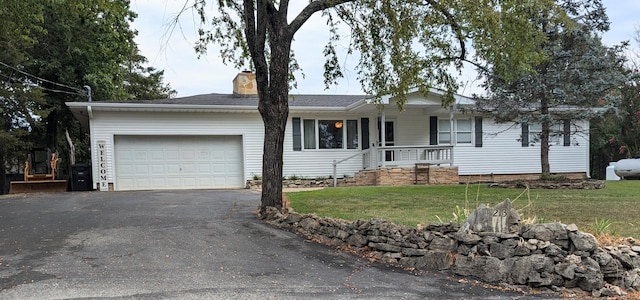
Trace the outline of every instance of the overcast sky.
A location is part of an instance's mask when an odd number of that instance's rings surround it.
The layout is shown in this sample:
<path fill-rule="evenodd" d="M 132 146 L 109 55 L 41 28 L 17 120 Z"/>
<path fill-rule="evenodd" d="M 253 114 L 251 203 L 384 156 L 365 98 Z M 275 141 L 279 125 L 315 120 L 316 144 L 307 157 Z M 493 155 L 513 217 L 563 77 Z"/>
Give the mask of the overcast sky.
<path fill-rule="evenodd" d="M 172 88 L 178 91 L 178 97 L 210 93 L 232 93 L 231 81 L 240 70 L 222 64 L 215 47 L 210 46 L 208 54 L 198 59 L 193 47 L 197 39 L 195 19 L 190 13 L 183 15 L 180 21 L 181 27 L 175 29 L 172 34 L 168 35 L 169 25 L 186 0 L 132 0 L 131 9 L 139 14 L 133 26 L 139 31 L 137 42 L 142 54 L 148 58 L 151 66 L 165 70 L 165 82 L 170 83 Z M 322 77 L 324 58 L 321 52 L 328 38 L 325 22 L 317 13 L 306 23 L 296 35 L 293 46 L 297 59 L 305 74 L 305 78 L 298 77 L 298 88 L 291 93 L 314 94 L 363 94 L 354 69 L 358 58 L 340 54 L 341 62 L 346 69 L 345 76 L 337 85 L 325 91 Z M 640 23 L 640 1 L 602 0 L 611 21 L 611 30 L 603 35 L 603 41 L 608 45 L 617 44 L 624 40 L 631 40 L 633 49 L 637 49 L 638 45 L 633 41 L 635 29 Z M 461 88 L 460 93 L 469 94 L 477 90 L 473 88 L 475 73 L 467 72 L 460 80 L 468 83 L 466 88 Z M 295 9 L 290 9 L 290 14 L 298 11 Z M 291 3 L 307 3 L 299 0 Z M 349 42 L 345 41 L 345 47 Z"/>

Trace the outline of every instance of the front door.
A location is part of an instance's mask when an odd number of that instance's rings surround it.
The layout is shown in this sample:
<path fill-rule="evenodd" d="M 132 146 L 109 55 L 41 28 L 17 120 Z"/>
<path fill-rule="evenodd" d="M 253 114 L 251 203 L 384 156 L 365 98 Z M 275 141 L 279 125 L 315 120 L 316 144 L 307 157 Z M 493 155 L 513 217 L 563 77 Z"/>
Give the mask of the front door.
<path fill-rule="evenodd" d="M 384 146 L 395 146 L 394 121 L 385 121 L 385 142 Z M 385 161 L 394 161 L 394 150 L 385 151 Z M 382 137 L 381 122 L 378 118 L 378 134 L 379 146 L 382 146 Z"/>

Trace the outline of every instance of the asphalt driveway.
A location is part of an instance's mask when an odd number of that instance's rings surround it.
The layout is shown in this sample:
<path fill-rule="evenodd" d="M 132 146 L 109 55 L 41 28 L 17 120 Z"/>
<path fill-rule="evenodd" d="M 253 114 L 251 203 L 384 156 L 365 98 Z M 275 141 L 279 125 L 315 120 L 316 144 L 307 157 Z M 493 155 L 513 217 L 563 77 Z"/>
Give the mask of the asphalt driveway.
<path fill-rule="evenodd" d="M 265 225 L 251 213 L 259 204 L 259 193 L 247 190 L 226 191 L 86 192 L 0 196 L 0 299 L 283 299 L 317 298 L 460 299 L 509 299 L 522 297 L 521 293 L 497 291 L 459 282 L 440 273 L 418 274 L 374 263 Z"/>

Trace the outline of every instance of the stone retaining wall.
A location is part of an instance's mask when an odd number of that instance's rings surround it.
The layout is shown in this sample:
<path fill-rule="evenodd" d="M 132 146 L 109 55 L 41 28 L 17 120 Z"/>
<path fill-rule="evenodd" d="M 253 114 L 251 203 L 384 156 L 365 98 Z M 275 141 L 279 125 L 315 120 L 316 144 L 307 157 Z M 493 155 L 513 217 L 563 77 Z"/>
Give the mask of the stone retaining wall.
<path fill-rule="evenodd" d="M 489 232 L 485 233 L 461 232 L 458 224 L 431 225 L 421 228 L 398 225 L 384 220 L 358 221 L 352 222 L 296 213 L 291 211 L 281 212 L 274 208 L 270 208 L 263 217 L 270 224 L 299 233 L 333 246 L 349 246 L 360 252 L 371 251 L 373 256 L 383 262 L 416 269 L 447 271 L 457 275 L 476 277 L 486 282 L 549 288 L 558 291 L 562 288 L 579 288 L 596 296 L 620 296 L 624 294 L 623 289 L 640 290 L 640 245 L 622 245 L 615 247 L 599 247 L 594 236 L 588 233 L 580 232 L 576 226 L 554 223 L 530 225 L 521 227 L 517 234 Z"/>
<path fill-rule="evenodd" d="M 490 183 L 500 182 L 515 181 L 532 181 L 539 180 L 541 175 L 540 173 L 535 173 L 533 174 L 495 174 L 473 175 L 460 175 L 460 182 L 469 183 L 483 183 L 481 182 Z M 587 174 L 584 172 L 575 172 L 571 173 L 558 173 L 553 175 L 560 176 L 570 180 L 579 180 L 587 178 Z"/>

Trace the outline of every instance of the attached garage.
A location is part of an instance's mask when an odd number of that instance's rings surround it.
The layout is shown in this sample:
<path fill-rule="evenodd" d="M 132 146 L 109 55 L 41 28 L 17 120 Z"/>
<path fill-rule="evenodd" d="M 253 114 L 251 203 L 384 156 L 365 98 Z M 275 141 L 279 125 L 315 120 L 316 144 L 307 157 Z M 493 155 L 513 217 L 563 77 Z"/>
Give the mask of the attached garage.
<path fill-rule="evenodd" d="M 116 190 L 201 189 L 234 188 L 244 188 L 242 136 L 237 135 L 225 136 L 157 136 L 114 135 L 114 148 L 115 174 L 117 185 Z"/>

